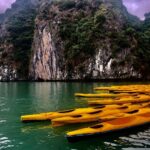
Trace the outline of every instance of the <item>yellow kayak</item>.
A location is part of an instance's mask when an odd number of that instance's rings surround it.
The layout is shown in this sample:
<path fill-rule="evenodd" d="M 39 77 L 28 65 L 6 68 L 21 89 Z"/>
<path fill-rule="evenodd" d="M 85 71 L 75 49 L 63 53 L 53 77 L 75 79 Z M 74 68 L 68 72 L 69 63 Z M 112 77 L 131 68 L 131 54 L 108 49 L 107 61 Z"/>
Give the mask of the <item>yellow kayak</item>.
<path fill-rule="evenodd" d="M 119 108 L 124 107 L 129 105 L 131 104 L 126 104 L 122 105 L 103 105 L 96 107 L 80 108 L 68 110 L 61 111 L 57 112 L 53 112 L 41 113 L 37 114 L 25 115 L 21 116 L 21 121 L 25 122 L 34 121 L 38 121 L 49 120 L 62 117 L 69 116 L 79 115 L 85 113 L 94 113 L 95 111 L 104 110 Z"/>
<path fill-rule="evenodd" d="M 68 116 L 54 119 L 50 120 L 52 121 L 52 125 L 55 126 L 61 126 L 67 124 L 81 123 L 92 122 L 102 120 L 100 121 L 105 120 L 106 120 L 114 118 L 121 116 L 126 116 L 140 114 L 144 112 L 150 112 L 150 108 L 144 108 L 147 107 L 150 105 L 150 102 L 149 104 L 133 105 L 127 107 L 117 108 L 119 109 L 107 110 L 108 111 L 102 110 L 96 111 L 93 113 L 89 113 L 72 116 Z"/>
<path fill-rule="evenodd" d="M 150 100 L 150 96 L 146 95 L 140 95 L 136 97 L 122 98 L 117 100 L 113 99 L 103 100 L 96 100 L 88 101 L 88 104 L 91 105 L 106 105 L 119 104 L 130 103 L 134 103 L 149 102 Z"/>
<path fill-rule="evenodd" d="M 76 99 L 78 101 L 78 100 L 85 100 L 85 101 L 100 101 L 100 100 L 103 100 L 104 101 L 104 100 L 123 100 L 123 99 L 130 99 L 131 100 L 131 99 L 136 99 L 144 95 L 139 95 L 140 94 L 132 95 L 132 96 L 124 96 L 124 97 L 113 97 L 113 98 L 99 98 L 98 97 L 97 98 L 95 97 L 95 98 L 85 98 L 84 96 L 83 98 L 80 99 Z M 145 95 L 145 94 L 144 94 Z M 147 96 L 147 95 L 146 96 Z"/>
<path fill-rule="evenodd" d="M 73 131 L 67 133 L 67 139 L 70 141 L 75 139 L 79 139 L 83 137 L 98 135 L 104 135 L 104 134 L 118 131 L 135 127 L 142 125 L 144 125 L 150 123 L 150 113 L 148 112 L 149 113 L 145 113 L 135 116 L 126 117 L 114 119 L 114 120 L 108 121 L 101 123 L 94 125 L 96 126 L 87 127 L 89 128 L 84 128 Z"/>
<path fill-rule="evenodd" d="M 110 93 L 106 94 L 108 93 L 104 94 L 89 94 L 79 93 L 75 93 L 76 98 L 77 97 L 81 97 L 94 98 L 114 98 L 119 97 L 130 96 L 132 95 L 127 93 L 117 94 L 108 94 Z M 133 95 L 138 95 L 136 94 L 135 94 Z"/>
<path fill-rule="evenodd" d="M 124 90 L 125 92 L 125 90 L 130 91 L 130 90 L 145 91 L 150 91 L 150 85 L 133 85 L 135 86 L 131 85 L 127 85 L 129 86 L 116 86 L 102 87 L 98 87 L 94 88 L 94 90 L 105 91 L 111 91 L 115 90 L 120 91 Z"/>
<path fill-rule="evenodd" d="M 141 94 L 150 94 L 150 91 L 142 90 L 109 90 L 109 93 L 115 93 L 113 94 L 124 93 L 129 93 L 127 94 L 131 93 L 130 94 L 136 93 Z"/>
<path fill-rule="evenodd" d="M 106 92 L 109 93 L 113 93 L 117 94 L 124 93 L 129 93 L 127 94 L 131 93 L 130 94 L 136 93 L 141 94 L 148 94 L 149 93 L 150 95 L 150 89 L 144 89 L 146 88 L 142 89 L 125 89 L 117 88 L 119 89 L 115 88 L 107 88 L 103 87 L 105 88 L 95 88 L 96 91 L 104 91 L 106 94 Z"/>

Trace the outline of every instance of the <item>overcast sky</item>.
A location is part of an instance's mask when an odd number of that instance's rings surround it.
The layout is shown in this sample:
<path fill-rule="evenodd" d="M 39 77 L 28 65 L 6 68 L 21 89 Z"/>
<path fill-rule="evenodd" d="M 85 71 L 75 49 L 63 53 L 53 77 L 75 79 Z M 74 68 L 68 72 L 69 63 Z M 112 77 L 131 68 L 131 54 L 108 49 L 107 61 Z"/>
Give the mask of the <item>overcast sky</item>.
<path fill-rule="evenodd" d="M 0 0 L 0 13 L 3 13 L 6 9 L 11 7 L 11 4 L 16 0 Z"/>
<path fill-rule="evenodd" d="M 144 19 L 144 14 L 150 12 L 150 0 L 123 0 L 124 5 L 125 5 L 130 13 L 137 16 L 142 19 Z"/>
<path fill-rule="evenodd" d="M 150 0 L 123 0 L 124 5 L 125 5 L 130 13 L 137 16 L 142 19 L 144 19 L 144 14 L 148 12 L 150 12 Z M 16 0 L 0 0 L 0 13 L 4 12 L 6 9 L 11 7 L 11 4 Z"/>

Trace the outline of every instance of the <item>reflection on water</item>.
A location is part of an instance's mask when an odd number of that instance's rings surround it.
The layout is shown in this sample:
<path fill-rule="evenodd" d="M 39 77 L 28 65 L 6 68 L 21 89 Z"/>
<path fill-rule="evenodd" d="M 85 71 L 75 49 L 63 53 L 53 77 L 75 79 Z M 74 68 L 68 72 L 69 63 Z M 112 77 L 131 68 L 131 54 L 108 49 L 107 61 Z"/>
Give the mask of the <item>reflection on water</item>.
<path fill-rule="evenodd" d="M 75 130 L 73 129 L 81 128 L 81 125 L 68 125 L 63 127 L 51 128 L 50 122 L 46 122 L 30 123 L 24 124 L 20 122 L 20 116 L 24 114 L 30 114 L 34 113 L 52 111 L 68 109 L 78 107 L 82 107 L 86 106 L 85 101 L 83 100 L 76 101 L 74 97 L 74 92 L 93 92 L 93 88 L 96 86 L 100 86 L 114 84 L 112 83 L 70 83 L 54 82 L 50 83 L 0 83 L 0 150 L 10 149 L 11 150 L 36 150 L 40 149 L 45 150 L 101 150 L 113 149 L 136 148 L 150 148 L 150 129 L 146 128 L 145 131 L 141 130 L 133 134 L 114 136 L 105 138 L 96 138 L 88 139 L 84 141 L 80 141 L 77 143 L 70 143 L 66 140 L 65 135 L 66 131 Z M 82 125 L 83 127 L 88 125 Z"/>
<path fill-rule="evenodd" d="M 33 131 L 34 130 L 41 130 L 48 129 L 52 129 L 52 126 L 50 125 L 50 121 L 48 125 L 33 125 L 35 126 L 31 125 L 33 126 L 28 126 L 21 128 L 21 132 L 28 133 Z"/>

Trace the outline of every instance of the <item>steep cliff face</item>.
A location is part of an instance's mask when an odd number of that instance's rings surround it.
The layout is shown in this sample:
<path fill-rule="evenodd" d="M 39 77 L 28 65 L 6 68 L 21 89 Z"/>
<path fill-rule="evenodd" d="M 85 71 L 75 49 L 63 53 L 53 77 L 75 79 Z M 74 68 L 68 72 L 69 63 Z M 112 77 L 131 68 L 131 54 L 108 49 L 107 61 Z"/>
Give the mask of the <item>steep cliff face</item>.
<path fill-rule="evenodd" d="M 115 38 L 113 34 L 119 34 L 123 29 L 127 23 L 129 14 L 128 14 L 121 1 L 118 0 L 114 2 L 110 0 L 100 1 L 95 0 L 93 1 L 82 1 L 78 0 L 76 1 L 70 1 L 46 3 L 42 7 L 39 15 L 37 16 L 35 33 L 33 49 L 33 55 L 31 60 L 30 71 L 30 77 L 35 80 L 39 79 L 48 80 L 80 79 L 104 79 L 129 78 L 133 77 L 140 78 L 140 73 L 136 72 L 133 67 L 132 61 L 132 57 L 130 57 L 131 51 L 135 44 L 134 38 L 124 35 L 119 38 L 127 38 L 128 41 L 121 40 L 116 42 L 113 38 Z M 119 47 L 117 44 L 121 44 L 118 42 L 129 42 L 129 46 Z M 87 40 L 85 36 L 91 36 L 92 33 L 95 37 L 91 37 Z M 81 28 L 82 35 L 76 32 Z M 93 32 L 86 35 L 85 32 Z M 116 48 L 118 52 L 114 52 Z M 79 37 L 83 35 L 83 38 Z M 92 39 L 90 38 L 94 38 L 94 42 Z M 92 41 L 92 44 L 88 43 Z M 114 42 L 116 45 L 113 45 Z M 112 47 L 114 50 L 113 52 Z"/>
<path fill-rule="evenodd" d="M 1 14 L 0 19 L 0 80 L 4 81 L 15 80 L 23 80 L 28 79 L 29 62 L 31 54 L 31 48 L 33 36 L 34 28 L 34 24 L 35 14 L 37 6 L 38 5 L 37 0 L 17 0 L 13 5 L 12 3 L 12 8 L 7 10 L 5 14 Z"/>
<path fill-rule="evenodd" d="M 11 57 L 13 46 L 9 40 L 8 41 L 9 34 L 6 28 L 5 22 L 3 25 L 1 22 L 0 27 L 0 81 L 13 80 L 17 78 L 16 71 L 16 69 L 14 63 L 11 59 Z"/>
<path fill-rule="evenodd" d="M 6 81 L 7 80 L 29 80 L 27 79 L 36 80 L 61 80 L 84 79 L 115 79 L 138 78 L 149 78 L 150 76 L 149 64 L 150 56 L 149 52 L 150 34 L 150 22 L 149 15 L 147 15 L 147 19 L 142 23 L 135 17 L 129 14 L 123 5 L 121 0 L 42 0 L 44 1 L 36 0 L 18 0 L 13 4 L 11 9 L 7 10 L 5 14 L 0 15 L 0 80 Z"/>
<path fill-rule="evenodd" d="M 31 65 L 30 76 L 36 80 L 40 79 L 45 80 L 54 80 L 63 79 L 63 77 L 61 74 L 58 61 L 58 52 L 57 52 L 53 37 L 52 36 L 52 32 L 50 32 L 49 24 L 45 23 L 47 22 L 41 23 L 43 22 L 38 22 L 37 26 L 36 24 L 36 29 L 34 39 L 33 47 L 34 51 L 31 61 Z"/>

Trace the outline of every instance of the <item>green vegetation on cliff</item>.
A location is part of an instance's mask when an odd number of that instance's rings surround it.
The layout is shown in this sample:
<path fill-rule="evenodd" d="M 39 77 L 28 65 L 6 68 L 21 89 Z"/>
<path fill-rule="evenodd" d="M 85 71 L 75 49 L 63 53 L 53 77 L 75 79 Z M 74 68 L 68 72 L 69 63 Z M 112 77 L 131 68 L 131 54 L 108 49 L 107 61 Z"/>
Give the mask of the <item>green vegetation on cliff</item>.
<path fill-rule="evenodd" d="M 61 2 L 60 8 L 61 12 L 67 9 L 71 9 L 72 13 L 74 13 L 74 15 L 69 17 L 64 17 L 61 22 L 60 27 L 60 35 L 63 41 L 64 41 L 65 49 L 64 53 L 65 57 L 66 60 L 69 66 L 69 71 L 71 72 L 74 68 L 76 64 L 80 64 L 81 63 L 85 60 L 94 56 L 98 50 L 99 49 L 105 49 L 106 52 L 107 50 L 108 44 L 111 49 L 112 53 L 111 57 L 114 58 L 121 52 L 125 49 L 129 49 L 129 51 L 132 47 L 132 43 L 135 30 L 132 28 L 132 24 L 129 24 L 128 19 L 124 13 L 127 13 L 120 10 L 120 8 L 122 8 L 120 1 L 110 1 L 112 5 L 105 5 L 100 1 L 92 1 L 95 2 L 91 7 L 91 3 L 89 1 L 85 1 L 79 2 L 73 7 L 68 7 L 73 5 L 72 0 L 64 2 Z M 117 21 L 120 22 L 127 22 L 122 25 L 123 26 L 118 28 Z M 119 21 L 119 16 L 123 16 L 124 14 L 124 20 Z M 86 10 L 86 9 L 89 10 L 88 15 Z M 65 9 L 62 9 L 62 6 L 65 7 Z M 106 41 L 110 41 L 107 44 Z M 84 2 L 84 5 L 80 5 L 83 4 Z M 113 17 L 118 16 L 115 18 Z"/>
<path fill-rule="evenodd" d="M 60 28 L 60 34 L 62 38 L 65 42 L 65 55 L 66 59 L 68 59 L 72 60 L 78 58 L 90 57 L 93 56 L 96 49 L 96 39 L 99 37 L 105 36 L 104 35 L 103 25 L 105 21 L 105 16 L 101 15 L 95 15 L 93 16 L 87 16 L 89 17 L 84 16 L 77 17 L 77 19 L 72 21 L 68 20 L 63 20 L 61 25 Z"/>
<path fill-rule="evenodd" d="M 145 15 L 146 18 L 142 25 L 139 32 L 138 30 L 136 33 L 137 36 L 136 37 L 138 45 L 137 46 L 136 50 L 134 54 L 135 56 L 135 60 L 134 65 L 137 71 L 138 70 L 143 76 L 148 77 L 150 74 L 150 66 L 149 68 L 150 60 L 150 13 Z"/>
<path fill-rule="evenodd" d="M 36 12 L 34 7 L 32 3 L 28 0 L 27 1 L 21 0 L 23 1 L 19 1 L 17 4 L 13 4 L 12 8 L 15 9 L 16 9 L 15 15 L 11 15 L 9 18 L 9 22 L 7 24 L 8 27 L 7 28 L 10 35 L 9 41 L 13 44 L 14 51 L 13 52 L 12 58 L 17 64 L 17 72 L 19 77 L 24 79 L 27 78 L 29 71 L 29 65 L 31 54 L 31 49 L 33 40 L 34 32 L 34 21 L 36 16 Z"/>
<path fill-rule="evenodd" d="M 100 51 L 103 57 L 98 58 L 99 62 L 99 65 L 98 69 L 103 73 L 106 69 L 110 60 L 112 62 L 109 67 L 113 70 L 118 70 L 115 68 L 125 68 L 125 70 L 132 70 L 133 74 L 136 73 L 139 78 L 139 74 L 143 78 L 150 78 L 150 70 L 149 66 L 150 62 L 150 14 L 145 14 L 146 18 L 145 21 L 141 21 L 136 17 L 129 14 L 123 5 L 121 0 L 54 0 L 52 1 L 48 0 L 40 1 L 40 6 L 33 4 L 33 1 L 38 2 L 38 0 L 17 0 L 15 4 L 13 4 L 12 8 L 6 11 L 5 15 L 0 15 L 0 23 L 5 22 L 6 28 L 8 33 L 6 37 L 4 36 L 0 37 L 0 52 L 1 58 L 7 58 L 7 56 L 12 56 L 8 58 L 13 60 L 16 65 L 18 76 L 22 79 L 27 79 L 29 75 L 29 68 L 32 52 L 33 38 L 35 33 L 40 36 L 43 34 L 43 29 L 45 28 L 46 33 L 50 33 L 53 41 L 52 47 L 60 47 L 57 58 L 58 60 L 62 60 L 65 62 L 61 62 L 62 70 L 67 68 L 67 72 L 71 77 L 72 72 L 85 72 L 85 67 L 87 62 L 95 63 L 96 56 Z M 9 41 L 13 48 L 11 52 L 5 49 L 5 41 L 3 37 Z M 102 72 L 99 68 L 102 64 L 104 69 Z M 123 73 L 115 76 L 120 77 L 128 72 Z M 42 39 L 38 39 L 40 37 L 36 37 L 38 41 Z M 51 59 L 51 62 L 46 62 L 49 63 L 54 62 Z M 38 32 L 36 28 L 38 24 Z M 37 58 L 42 57 L 41 54 Z M 51 42 L 48 41 L 46 44 Z M 76 71 L 74 71 L 76 67 Z"/>
<path fill-rule="evenodd" d="M 22 11 L 20 16 L 18 13 L 18 16 L 13 17 L 10 21 L 8 29 L 11 38 L 10 39 L 13 44 L 14 48 L 14 53 L 13 58 L 19 65 L 18 69 L 18 73 L 20 77 L 25 77 L 28 72 L 29 64 L 31 53 L 31 48 L 33 39 L 34 29 L 34 23 L 35 13 L 33 9 L 32 9 L 26 11 Z"/>

